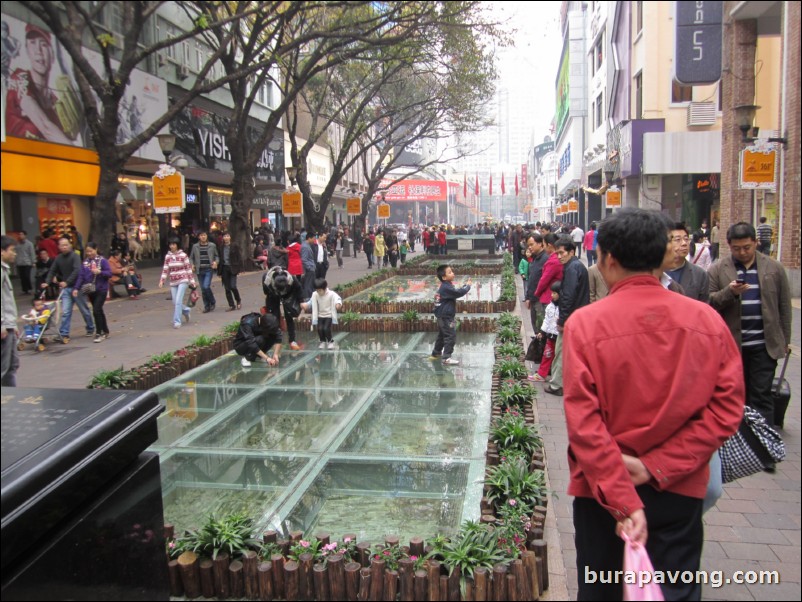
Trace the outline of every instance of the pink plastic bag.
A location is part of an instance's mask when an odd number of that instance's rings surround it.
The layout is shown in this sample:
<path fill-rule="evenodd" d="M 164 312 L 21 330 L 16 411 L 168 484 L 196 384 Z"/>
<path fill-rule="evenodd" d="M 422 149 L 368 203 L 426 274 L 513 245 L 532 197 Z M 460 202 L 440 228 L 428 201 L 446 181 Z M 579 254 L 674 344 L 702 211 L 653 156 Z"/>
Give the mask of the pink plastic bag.
<path fill-rule="evenodd" d="M 641 544 L 632 542 L 624 532 L 620 534 L 625 543 L 623 565 L 624 573 L 626 577 L 623 586 L 623 600 L 628 601 L 663 601 L 664 599 L 660 585 L 654 582 L 654 569 L 646 550 Z"/>

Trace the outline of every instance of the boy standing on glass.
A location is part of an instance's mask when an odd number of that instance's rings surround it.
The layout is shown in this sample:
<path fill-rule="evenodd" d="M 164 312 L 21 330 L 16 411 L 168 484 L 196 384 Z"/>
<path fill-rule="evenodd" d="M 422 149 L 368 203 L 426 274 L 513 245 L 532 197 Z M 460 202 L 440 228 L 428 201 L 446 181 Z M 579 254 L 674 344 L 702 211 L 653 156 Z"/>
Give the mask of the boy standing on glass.
<path fill-rule="evenodd" d="M 465 285 L 458 289 L 453 284 L 455 274 L 450 266 L 440 265 L 437 269 L 437 276 L 441 283 L 435 298 L 434 314 L 437 319 L 439 332 L 430 359 L 442 359 L 444 365 L 458 365 L 459 361 L 451 357 L 456 341 L 455 319 L 456 309 L 456 300 L 466 295 L 470 289 L 470 277 Z"/>

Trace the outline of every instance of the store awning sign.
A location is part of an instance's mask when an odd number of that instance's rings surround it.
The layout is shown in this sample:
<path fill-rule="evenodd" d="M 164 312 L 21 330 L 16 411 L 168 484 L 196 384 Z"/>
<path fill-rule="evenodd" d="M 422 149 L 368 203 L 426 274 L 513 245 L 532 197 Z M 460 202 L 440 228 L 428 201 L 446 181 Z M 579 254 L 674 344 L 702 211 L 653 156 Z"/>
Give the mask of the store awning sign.
<path fill-rule="evenodd" d="M 282 212 L 285 217 L 302 217 L 302 193 L 299 191 L 285 191 L 282 195 Z"/>
<path fill-rule="evenodd" d="M 606 208 L 616 208 L 621 207 L 621 190 L 616 190 L 611 189 L 606 192 Z"/>
<path fill-rule="evenodd" d="M 186 201 L 184 176 L 180 172 L 176 172 L 171 174 L 165 175 L 158 173 L 152 178 L 153 192 L 153 203 L 154 209 L 157 214 L 173 213 L 179 213 L 184 211 Z"/>
<path fill-rule="evenodd" d="M 362 211 L 361 197 L 351 197 L 346 200 L 347 215 L 352 216 L 357 216 L 361 215 Z"/>
<path fill-rule="evenodd" d="M 572 213 L 578 213 L 579 205 L 577 200 L 575 199 L 569 199 L 568 204 L 568 211 Z"/>

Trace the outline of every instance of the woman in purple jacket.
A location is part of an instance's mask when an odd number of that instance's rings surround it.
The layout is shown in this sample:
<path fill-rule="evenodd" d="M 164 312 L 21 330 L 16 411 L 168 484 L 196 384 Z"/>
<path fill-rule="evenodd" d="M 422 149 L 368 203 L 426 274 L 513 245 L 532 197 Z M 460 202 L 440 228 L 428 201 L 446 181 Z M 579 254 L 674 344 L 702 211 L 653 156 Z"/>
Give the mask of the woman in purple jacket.
<path fill-rule="evenodd" d="M 85 247 L 83 264 L 73 288 L 72 295 L 76 298 L 80 293 L 83 286 L 89 284 L 94 284 L 94 291 L 86 294 L 92 305 L 95 324 L 95 343 L 100 343 L 110 336 L 103 308 L 109 290 L 109 279 L 113 276 L 109 262 L 98 253 L 96 243 L 88 242 Z"/>

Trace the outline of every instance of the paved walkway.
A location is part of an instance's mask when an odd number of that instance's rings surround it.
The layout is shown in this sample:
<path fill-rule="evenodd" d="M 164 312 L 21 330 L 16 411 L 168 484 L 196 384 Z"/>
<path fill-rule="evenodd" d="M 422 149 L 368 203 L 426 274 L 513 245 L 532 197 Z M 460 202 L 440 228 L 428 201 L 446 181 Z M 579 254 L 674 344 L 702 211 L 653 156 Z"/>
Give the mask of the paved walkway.
<path fill-rule="evenodd" d="M 726 486 L 722 500 L 705 516 L 706 532 L 703 569 L 725 571 L 725 577 L 738 570 L 777 570 L 782 578 L 779 585 L 728 585 L 715 589 L 708 585 L 704 589 L 704 598 L 710 600 L 772 600 L 800 598 L 800 459 L 800 319 L 799 300 L 795 300 L 793 352 L 787 375 L 792 391 L 792 401 L 783 436 L 787 445 L 788 459 L 778 466 L 776 475 L 760 474 Z M 261 272 L 246 273 L 239 277 L 239 288 L 244 300 L 241 312 L 224 312 L 227 305 L 219 278 L 213 281 L 218 310 L 206 315 L 194 310 L 190 324 L 176 330 L 171 327 L 171 303 L 167 299 L 169 291 L 156 288 L 160 268 L 142 269 L 148 291 L 136 301 L 120 299 L 107 302 L 106 311 L 112 336 L 100 345 L 82 336 L 83 321 L 76 309 L 73 316 L 73 337 L 69 345 L 52 344 L 40 355 L 28 350 L 22 352 L 17 384 L 24 387 L 84 388 L 93 374 L 102 369 L 138 366 L 155 354 L 176 350 L 202 334 L 214 334 L 247 311 L 257 310 L 264 302 L 261 287 Z M 547 599 L 575 599 L 577 586 L 570 497 L 565 493 L 568 481 L 567 446 L 562 399 L 540 392 L 538 402 L 538 412 L 547 444 L 550 487 L 557 495 L 551 500 L 548 535 L 551 579 Z M 344 268 L 331 267 L 327 276 L 331 286 L 352 281 L 368 273 L 364 253 L 355 258 L 344 258 Z M 17 297 L 21 314 L 29 306 L 30 297 Z M 523 317 L 528 336 L 532 333 L 528 317 Z"/>

